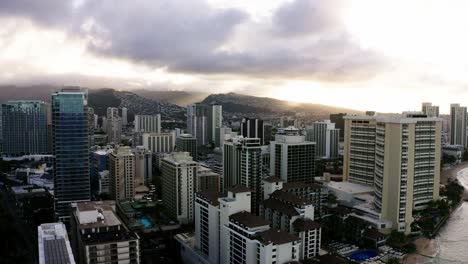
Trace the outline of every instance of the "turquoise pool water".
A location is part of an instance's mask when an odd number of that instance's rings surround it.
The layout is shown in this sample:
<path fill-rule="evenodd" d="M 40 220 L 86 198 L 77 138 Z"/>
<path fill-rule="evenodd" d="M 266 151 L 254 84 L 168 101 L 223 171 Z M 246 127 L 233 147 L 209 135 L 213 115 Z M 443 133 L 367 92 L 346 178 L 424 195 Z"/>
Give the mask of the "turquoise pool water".
<path fill-rule="evenodd" d="M 364 261 L 370 258 L 377 256 L 377 252 L 370 250 L 364 250 L 356 252 L 349 256 L 350 259 L 356 261 Z"/>
<path fill-rule="evenodd" d="M 153 225 L 150 219 L 146 217 L 143 217 L 139 219 L 140 223 L 142 223 L 145 228 L 149 228 L 153 226 Z"/>

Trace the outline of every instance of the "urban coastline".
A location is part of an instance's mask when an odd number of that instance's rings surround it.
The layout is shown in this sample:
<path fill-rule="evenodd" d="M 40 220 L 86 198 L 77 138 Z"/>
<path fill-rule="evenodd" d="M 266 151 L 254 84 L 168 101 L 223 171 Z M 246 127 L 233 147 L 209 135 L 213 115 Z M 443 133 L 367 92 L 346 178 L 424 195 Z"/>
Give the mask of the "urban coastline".
<path fill-rule="evenodd" d="M 408 255 L 404 263 L 410 264 L 414 264 L 435 263 L 434 261 L 440 254 L 440 242 L 438 238 L 439 233 L 449 221 L 453 213 L 467 200 L 468 196 L 468 192 L 467 187 L 463 183 L 459 183 L 466 189 L 463 194 L 463 198 L 457 206 L 451 211 L 449 216 L 442 221 L 439 225 L 437 229 L 432 236 L 432 238 L 422 237 L 416 239 L 415 244 L 417 249 L 416 253 Z M 468 171 L 468 162 L 463 162 L 450 168 L 444 169 L 441 174 L 441 184 L 444 185 L 451 181 L 458 181 L 459 174 Z"/>

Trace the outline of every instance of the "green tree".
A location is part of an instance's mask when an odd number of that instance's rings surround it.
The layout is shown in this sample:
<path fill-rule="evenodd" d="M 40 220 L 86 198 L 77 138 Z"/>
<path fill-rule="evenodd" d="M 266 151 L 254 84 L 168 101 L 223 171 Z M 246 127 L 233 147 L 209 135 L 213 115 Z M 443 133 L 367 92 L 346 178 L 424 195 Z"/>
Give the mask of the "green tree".
<path fill-rule="evenodd" d="M 398 259 L 394 258 L 390 258 L 389 260 L 388 258 L 387 264 L 400 264 L 400 261 Z"/>

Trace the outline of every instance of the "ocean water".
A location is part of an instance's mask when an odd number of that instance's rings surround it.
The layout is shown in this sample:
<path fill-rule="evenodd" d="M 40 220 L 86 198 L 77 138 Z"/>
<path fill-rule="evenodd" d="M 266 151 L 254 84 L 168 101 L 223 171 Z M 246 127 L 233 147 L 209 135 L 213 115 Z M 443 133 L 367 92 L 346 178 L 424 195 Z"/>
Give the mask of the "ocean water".
<path fill-rule="evenodd" d="M 440 231 L 438 236 L 436 237 L 439 248 L 439 252 L 438 256 L 427 263 L 442 264 L 454 264 L 463 263 L 468 264 L 468 202 L 464 202 L 451 216 L 444 226 Z M 460 183 L 464 185 L 465 189 L 468 189 L 468 169 L 464 169 L 458 173 L 458 179 Z"/>

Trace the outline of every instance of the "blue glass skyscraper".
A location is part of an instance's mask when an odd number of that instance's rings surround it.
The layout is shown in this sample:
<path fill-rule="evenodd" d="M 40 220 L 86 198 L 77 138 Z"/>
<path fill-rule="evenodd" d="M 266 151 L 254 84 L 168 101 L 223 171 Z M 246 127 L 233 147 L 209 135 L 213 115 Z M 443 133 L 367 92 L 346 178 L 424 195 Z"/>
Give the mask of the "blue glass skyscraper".
<path fill-rule="evenodd" d="M 41 101 L 10 101 L 1 105 L 1 126 L 3 137 L 3 155 L 5 156 L 14 157 L 33 154 L 45 154 L 50 153 L 48 146 L 48 131 L 47 116 L 48 108 L 46 103 Z"/>
<path fill-rule="evenodd" d="M 52 122 L 53 154 L 55 155 L 54 172 L 55 196 L 55 204 L 54 202 L 56 216 L 62 221 L 67 222 L 70 216 L 70 202 L 90 201 L 91 192 L 90 187 L 89 148 L 89 140 L 87 104 L 87 91 L 77 88 L 65 88 L 60 91 L 52 94 Z"/>

